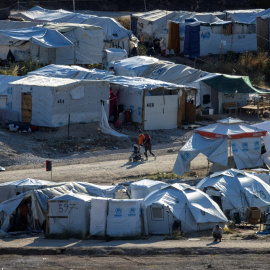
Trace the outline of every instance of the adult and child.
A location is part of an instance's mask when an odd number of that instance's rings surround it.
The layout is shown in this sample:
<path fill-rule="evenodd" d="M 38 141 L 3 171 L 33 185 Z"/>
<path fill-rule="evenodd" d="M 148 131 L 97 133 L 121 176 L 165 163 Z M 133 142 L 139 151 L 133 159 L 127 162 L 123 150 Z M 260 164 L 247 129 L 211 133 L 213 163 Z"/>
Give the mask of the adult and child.
<path fill-rule="evenodd" d="M 152 146 L 151 137 L 148 132 L 143 133 L 142 130 L 139 130 L 138 141 L 138 143 L 140 154 L 142 154 L 141 152 L 144 147 L 144 150 L 145 160 L 148 160 L 148 153 L 146 152 L 150 151 L 149 152 L 156 160 L 156 156 L 152 151 Z"/>

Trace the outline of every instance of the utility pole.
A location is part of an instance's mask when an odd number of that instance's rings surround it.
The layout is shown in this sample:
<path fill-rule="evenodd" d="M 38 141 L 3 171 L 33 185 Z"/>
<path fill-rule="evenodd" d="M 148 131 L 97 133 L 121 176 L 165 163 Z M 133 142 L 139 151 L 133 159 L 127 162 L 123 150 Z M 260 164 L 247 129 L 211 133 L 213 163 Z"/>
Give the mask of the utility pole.
<path fill-rule="evenodd" d="M 75 14 L 75 0 L 73 0 L 73 11 Z"/>

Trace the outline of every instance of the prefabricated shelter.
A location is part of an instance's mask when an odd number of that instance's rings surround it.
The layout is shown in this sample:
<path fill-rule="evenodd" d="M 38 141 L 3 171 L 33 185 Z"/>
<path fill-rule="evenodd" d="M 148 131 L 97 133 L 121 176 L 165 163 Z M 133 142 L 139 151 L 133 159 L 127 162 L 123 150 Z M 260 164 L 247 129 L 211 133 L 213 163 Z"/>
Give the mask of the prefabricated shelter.
<path fill-rule="evenodd" d="M 91 15 L 69 12 L 65 10 L 52 10 L 44 9 L 37 6 L 25 12 L 21 12 L 17 15 L 28 21 L 44 22 L 67 23 L 71 23 L 93 25 L 102 27 L 104 38 L 104 48 L 118 48 L 125 49 L 129 54 L 135 46 L 136 48 L 138 44 L 137 38 L 130 31 L 125 28 L 113 18 L 105 17 L 100 17 Z"/>
<path fill-rule="evenodd" d="M 0 203 L 18 195 L 32 190 L 43 189 L 52 186 L 57 183 L 47 181 L 28 178 L 20 180 L 2 183 L 0 185 Z"/>
<path fill-rule="evenodd" d="M 217 121 L 217 123 L 203 127 L 194 130 L 194 133 L 189 140 L 180 150 L 173 169 L 176 174 L 181 175 L 187 170 L 189 170 L 189 163 L 200 153 L 204 154 L 207 158 L 207 160 L 215 164 L 219 164 L 225 168 L 228 166 L 228 141 L 229 139 L 235 164 L 238 169 L 249 168 L 255 168 L 263 165 L 263 160 L 261 154 L 262 137 L 266 136 L 266 131 L 246 124 L 238 119 L 229 118 Z"/>
<path fill-rule="evenodd" d="M 48 201 L 48 209 L 46 234 L 50 235 L 59 234 L 69 234 L 78 235 L 83 237 L 89 233 L 90 215 L 90 207 L 91 197 L 89 196 L 77 194 L 66 194 L 56 197 Z"/>
<path fill-rule="evenodd" d="M 256 26 L 253 24 L 246 24 L 235 22 L 220 21 L 222 22 L 206 23 L 196 22 L 185 25 L 185 36 L 183 52 L 185 56 L 186 55 L 192 58 L 200 57 L 201 56 L 226 54 L 227 52 L 242 53 L 248 51 L 257 51 L 257 41 Z"/>
<path fill-rule="evenodd" d="M 211 229 L 218 223 L 223 227 L 227 221 L 227 219 L 217 204 L 207 195 L 194 187 L 184 184 L 173 184 L 173 185 L 157 190 L 149 194 L 145 199 L 145 204 L 148 226 L 149 234 L 172 234 L 173 228 L 177 228 L 184 232 L 197 231 Z"/>
<path fill-rule="evenodd" d="M 3 60 L 9 59 L 13 61 L 29 61 L 27 60 L 37 61 L 43 64 L 55 63 L 62 59 L 57 59 L 57 49 L 67 47 L 73 46 L 73 43 L 60 33 L 58 31 L 39 27 L 34 27 L 30 28 L 19 29 L 9 30 L 0 30 L 0 58 Z"/>
<path fill-rule="evenodd" d="M 252 174 L 246 173 L 240 170 L 232 169 L 224 171 L 215 173 L 201 180 L 195 187 L 200 189 L 209 195 L 213 197 L 219 204 L 223 211 L 228 213 L 228 216 L 232 217 L 233 212 L 239 212 L 241 217 L 245 217 L 246 209 L 249 207 L 257 207 L 264 211 L 269 212 L 270 200 L 270 186 L 258 177 Z"/>
<path fill-rule="evenodd" d="M 154 191 L 162 188 L 168 186 L 168 184 L 160 181 L 156 181 L 147 179 L 142 179 L 144 180 L 137 181 L 130 184 L 127 189 L 127 193 L 131 200 L 132 199 L 143 199 L 149 194 Z"/>
<path fill-rule="evenodd" d="M 31 206 L 29 210 L 32 213 L 30 223 L 29 221 L 29 226 L 33 230 L 40 230 L 44 225 L 46 218 L 47 201 L 48 197 L 41 192 L 36 190 L 25 192 L 20 194 L 5 201 L 0 204 L 0 229 L 4 231 L 25 230 L 22 223 L 21 216 L 21 210 L 23 205 L 26 201 L 30 202 Z"/>
<path fill-rule="evenodd" d="M 51 78 L 39 76 L 28 76 L 26 78 L 10 83 L 10 93 L 7 99 L 7 108 L 10 110 L 17 111 L 20 117 L 20 121 L 40 126 L 55 127 L 63 126 L 71 123 L 78 123 L 97 122 L 100 118 L 100 114 L 101 100 L 108 100 L 109 96 L 109 82 L 105 81 L 73 80 L 71 79 Z"/>
<path fill-rule="evenodd" d="M 183 120 L 194 122 L 196 113 L 196 89 L 187 87 L 183 85 L 178 85 L 149 79 L 136 77 L 131 79 L 130 77 L 112 76 L 109 79 L 107 75 L 106 79 L 110 81 L 111 88 L 114 93 L 119 92 L 118 104 L 122 104 L 124 106 L 124 110 L 131 110 L 132 116 L 132 121 L 142 124 L 144 130 L 166 129 L 170 129 L 179 127 Z"/>
<path fill-rule="evenodd" d="M 68 65 L 69 64 L 102 64 L 103 44 L 103 32 L 101 27 L 86 24 L 66 23 L 48 23 L 43 25 L 44 28 L 58 31 L 69 40 L 74 44 L 74 45 L 66 48 L 60 48 L 56 50 L 56 64 Z"/>

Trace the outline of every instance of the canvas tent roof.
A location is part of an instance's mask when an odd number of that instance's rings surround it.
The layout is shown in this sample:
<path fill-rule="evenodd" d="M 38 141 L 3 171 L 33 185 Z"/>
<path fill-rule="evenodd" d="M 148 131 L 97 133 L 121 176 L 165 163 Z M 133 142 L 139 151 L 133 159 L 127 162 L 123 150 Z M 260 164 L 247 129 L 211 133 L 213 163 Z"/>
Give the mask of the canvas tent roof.
<path fill-rule="evenodd" d="M 0 30 L 6 30 L 15 29 L 30 28 L 38 25 L 38 23 L 37 22 L 23 21 L 16 21 L 4 20 L 0 20 Z"/>
<path fill-rule="evenodd" d="M 40 7 L 36 6 L 36 7 L 24 12 L 19 13 L 19 17 L 20 16 L 27 20 L 42 22 L 47 22 L 68 23 L 85 24 L 98 26 L 102 27 L 105 40 L 118 40 L 126 38 L 131 36 L 132 32 L 123 27 L 123 26 L 112 18 L 106 17 L 98 17 L 98 16 L 69 12 L 61 9 L 59 10 L 52 10 L 44 9 Z"/>
<path fill-rule="evenodd" d="M 158 204 L 168 206 L 173 215 L 181 222 L 181 228 L 184 232 L 200 230 L 213 228 L 213 223 L 221 223 L 223 224 L 227 222 L 227 219 L 220 209 L 218 205 L 213 201 L 209 197 L 209 196 L 189 185 L 174 184 L 172 185 L 153 192 L 148 195 L 145 199 L 145 206 L 147 207 L 153 204 Z"/>
<path fill-rule="evenodd" d="M 266 131 L 244 123 L 242 123 L 238 119 L 228 118 L 227 119 L 219 121 L 215 124 L 210 125 L 203 127 L 195 129 L 194 132 L 206 137 L 213 138 L 222 138 L 226 137 L 230 139 L 235 139 L 251 137 L 261 137 L 266 135 Z"/>
<path fill-rule="evenodd" d="M 142 179 L 144 180 L 137 181 L 130 184 L 127 189 L 127 193 L 131 199 L 136 199 L 145 198 L 147 195 L 155 190 L 159 189 L 163 187 L 167 186 L 169 185 L 165 183 L 160 181 L 155 181 L 147 179 Z"/>
<path fill-rule="evenodd" d="M 19 45 L 26 41 L 30 41 L 33 45 L 34 44 L 47 48 L 56 48 L 61 47 L 72 46 L 73 45 L 71 41 L 70 41 L 65 37 L 57 31 L 38 27 L 33 27 L 31 28 L 18 29 L 10 30 L 1 30 L 0 33 L 0 45 Z"/>
<path fill-rule="evenodd" d="M 47 28 L 53 30 L 55 30 L 61 33 L 65 33 L 73 30 L 79 27 L 84 29 L 87 30 L 97 30 L 102 29 L 101 27 L 92 25 L 85 24 L 71 23 L 45 23 L 47 24 L 43 24 L 42 27 Z"/>
<path fill-rule="evenodd" d="M 233 94 L 237 93 L 241 94 L 264 93 L 269 93 L 270 95 L 270 92 L 263 91 L 259 90 L 252 86 L 252 85 L 248 76 L 237 76 L 233 75 L 217 74 L 210 74 L 212 75 L 205 76 L 196 81 L 202 81 L 217 91 L 220 92 L 227 94 Z"/>
<path fill-rule="evenodd" d="M 224 171 L 215 173 L 201 180 L 195 187 L 205 191 L 210 190 L 214 187 L 217 191 L 221 192 L 222 199 L 222 203 L 223 211 L 235 209 L 239 211 L 244 215 L 247 207 L 258 207 L 265 210 L 269 208 L 270 202 L 270 186 L 258 177 L 254 175 L 244 172 L 240 170 L 232 169 Z"/>
<path fill-rule="evenodd" d="M 147 20 L 147 21 L 152 22 L 156 21 L 169 15 L 174 12 L 172 11 L 162 10 L 156 9 L 158 10 L 155 10 L 144 12 L 133 13 L 132 16 L 135 17 Z"/>

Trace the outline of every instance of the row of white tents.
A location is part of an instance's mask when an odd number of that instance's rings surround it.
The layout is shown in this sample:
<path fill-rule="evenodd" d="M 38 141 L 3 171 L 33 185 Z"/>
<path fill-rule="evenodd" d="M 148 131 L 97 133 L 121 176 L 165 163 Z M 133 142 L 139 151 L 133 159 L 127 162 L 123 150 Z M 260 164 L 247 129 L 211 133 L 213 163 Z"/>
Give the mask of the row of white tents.
<path fill-rule="evenodd" d="M 198 231 L 212 229 L 217 223 L 223 226 L 232 218 L 235 212 L 239 213 L 241 220 L 245 220 L 245 215 L 247 207 L 257 207 L 263 212 L 268 212 L 270 203 L 270 186 L 256 175 L 235 169 L 231 169 L 226 171 L 217 173 L 203 179 L 194 187 L 184 184 L 172 184 L 144 179 L 130 184 L 127 190 L 130 199 L 114 199 L 117 190 L 124 188 L 120 185 L 103 187 L 86 183 L 57 183 L 28 179 L 1 184 L 5 189 L 2 194 L 9 194 L 10 198 L 0 203 L 0 229 L 6 231 L 13 231 L 17 229 L 22 206 L 25 201 L 31 202 L 31 210 L 32 216 L 30 226 L 32 230 L 39 230 L 43 228 L 47 235 L 61 235 L 83 237 L 89 234 L 93 236 L 129 237 L 152 234 L 170 234 L 176 228 L 184 232 Z"/>

